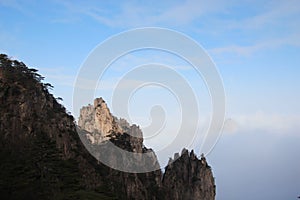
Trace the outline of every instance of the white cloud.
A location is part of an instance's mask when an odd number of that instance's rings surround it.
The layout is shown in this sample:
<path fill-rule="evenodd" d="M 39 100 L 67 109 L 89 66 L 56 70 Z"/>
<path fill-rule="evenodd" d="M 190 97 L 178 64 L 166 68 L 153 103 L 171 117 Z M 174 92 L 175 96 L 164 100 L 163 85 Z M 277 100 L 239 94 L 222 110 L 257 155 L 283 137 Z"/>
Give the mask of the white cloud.
<path fill-rule="evenodd" d="M 234 38 L 233 42 L 228 41 L 229 45 L 213 48 L 209 51 L 214 54 L 219 54 L 230 53 L 241 56 L 248 56 L 260 51 L 277 48 L 286 45 L 298 47 L 300 46 L 300 30 L 299 26 L 300 20 L 300 2 L 296 0 L 289 1 L 273 1 L 261 3 L 255 2 L 248 6 L 257 5 L 255 9 L 257 11 L 252 11 L 251 15 L 246 15 L 246 18 L 241 15 L 237 15 L 236 10 L 229 9 L 227 13 L 228 17 L 224 19 L 220 18 L 213 18 L 209 21 L 218 28 L 213 28 L 209 26 L 205 29 L 217 31 L 219 35 L 229 35 L 239 33 L 239 39 Z M 236 3 L 237 7 L 247 3 L 244 2 Z M 242 40 L 244 44 L 241 43 L 241 38 L 245 38 Z"/>
<path fill-rule="evenodd" d="M 105 6 L 109 7 L 110 5 L 99 4 L 95 3 L 88 3 L 77 5 L 71 2 L 61 2 L 65 7 L 72 12 L 89 16 L 103 24 L 112 27 L 128 27 L 149 26 L 153 26 L 165 24 L 178 26 L 179 25 L 187 25 L 191 23 L 196 19 L 208 13 L 216 12 L 222 10 L 225 5 L 229 3 L 221 0 L 207 1 L 187 0 L 185 1 L 170 2 L 168 1 L 159 3 L 159 6 L 153 6 L 158 3 L 151 2 L 151 1 L 140 3 L 130 1 L 122 2 L 113 5 L 116 9 L 108 10 L 110 9 L 104 9 Z"/>
<path fill-rule="evenodd" d="M 219 47 L 211 49 L 208 51 L 212 54 L 217 54 L 232 53 L 238 55 L 244 56 L 248 56 L 252 54 L 258 50 L 260 50 L 264 48 L 265 46 L 262 44 L 253 44 L 255 45 L 247 46 L 235 45 L 231 45 L 223 47 Z"/>
<path fill-rule="evenodd" d="M 95 2 L 80 4 L 76 4 L 67 1 L 61 2 L 67 9 L 73 13 L 91 17 L 103 24 L 110 27 L 128 27 L 153 26 L 182 26 L 194 29 L 199 29 L 198 32 L 214 33 L 217 32 L 217 35 L 232 35 L 232 32 L 241 31 L 240 36 L 246 38 L 248 45 L 243 45 L 236 40 L 228 45 L 213 48 L 210 52 L 219 54 L 228 53 L 233 53 L 237 55 L 247 56 L 264 49 L 268 49 L 277 48 L 284 45 L 300 46 L 300 37 L 299 19 L 300 8 L 299 1 L 293 0 L 287 2 L 283 1 L 272 1 L 268 2 L 254 1 L 238 1 L 234 0 L 226 1 L 221 0 L 207 1 L 187 0 L 179 2 L 161 2 L 159 6 L 153 6 L 153 2 L 150 1 L 142 4 L 137 2 L 131 1 L 115 3 L 100 3 Z M 252 11 L 248 14 L 243 14 L 239 13 L 238 9 L 244 9 L 248 5 Z M 197 23 L 201 24 L 200 28 Z M 219 17 L 223 15 L 226 17 Z"/>
<path fill-rule="evenodd" d="M 297 0 L 291 0 L 289 1 L 278 1 L 268 2 L 263 5 L 261 11 L 256 15 L 252 16 L 242 19 L 234 21 L 228 26 L 231 28 L 246 29 L 251 30 L 255 29 L 264 28 L 269 25 L 273 26 L 281 26 L 285 25 L 289 26 L 290 25 L 299 23 L 299 19 L 295 18 L 295 15 L 299 15 L 300 7 L 299 1 Z"/>
<path fill-rule="evenodd" d="M 278 48 L 285 45 L 300 47 L 300 31 L 299 34 L 293 34 L 285 36 L 281 38 L 277 38 L 260 41 L 256 42 L 252 45 L 245 46 L 241 45 L 231 45 L 223 47 L 219 47 L 211 49 L 208 51 L 212 54 L 222 54 L 229 53 L 241 56 L 249 56 L 257 52 L 270 49 Z"/>
<path fill-rule="evenodd" d="M 246 115 L 237 115 L 230 118 L 226 120 L 224 128 L 224 132 L 229 134 L 245 132 L 252 132 L 254 133 L 258 131 L 262 131 L 267 133 L 282 134 L 295 134 L 300 135 L 300 116 L 298 115 L 271 114 L 269 114 L 262 112 L 255 112 L 257 113 Z"/>

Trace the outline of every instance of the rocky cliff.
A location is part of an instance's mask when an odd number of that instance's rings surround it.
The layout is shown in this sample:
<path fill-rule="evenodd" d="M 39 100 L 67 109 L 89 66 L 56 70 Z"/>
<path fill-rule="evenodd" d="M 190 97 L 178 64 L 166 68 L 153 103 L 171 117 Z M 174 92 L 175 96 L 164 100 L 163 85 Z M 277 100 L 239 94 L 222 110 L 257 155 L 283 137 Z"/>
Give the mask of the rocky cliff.
<path fill-rule="evenodd" d="M 111 114 L 105 102 L 102 98 L 97 98 L 94 102 L 94 106 L 90 105 L 83 107 L 80 111 L 80 115 L 78 123 L 78 126 L 83 129 L 93 134 L 91 135 L 87 135 L 88 138 L 91 142 L 93 145 L 94 143 L 98 144 L 110 138 L 106 136 L 110 135 L 113 132 L 122 134 L 124 132 L 123 131 L 120 126 L 116 123 L 116 119 Z"/>
<path fill-rule="evenodd" d="M 97 158 L 101 157 L 108 161 L 108 165 L 126 172 L 117 172 L 116 170 L 110 170 L 113 175 L 111 179 L 117 178 L 116 182 L 122 180 L 122 187 L 128 199 L 158 199 L 162 197 L 162 189 L 161 185 L 162 173 L 156 156 L 152 149 L 146 148 L 143 144 L 143 137 L 142 132 L 137 125 L 131 125 L 124 119 L 119 119 L 112 115 L 104 100 L 101 98 L 96 98 L 93 105 L 84 106 L 80 111 L 80 116 L 78 122 L 78 131 L 87 149 Z M 139 156 L 127 157 L 124 152 L 109 146 L 107 139 L 115 145 L 115 146 L 128 152 L 141 153 L 148 153 L 150 156 L 143 157 Z M 142 169 L 142 171 L 150 171 L 146 173 L 126 173 L 127 170 L 134 169 Z M 153 172 L 152 169 L 158 169 Z"/>
<path fill-rule="evenodd" d="M 137 125 L 130 125 L 123 119 L 118 119 L 111 114 L 102 98 L 95 99 L 94 106 L 90 105 L 81 109 L 79 124 L 80 128 L 76 128 L 73 117 L 66 113 L 65 109 L 49 91 L 53 87 L 47 83 L 42 83 L 43 77 L 38 74 L 37 70 L 28 68 L 24 63 L 9 59 L 6 55 L 0 54 L 0 156 L 1 160 L 0 171 L 0 199 L 7 199 L 201 199 L 214 199 L 215 191 L 212 173 L 204 158 L 199 159 L 192 153 L 183 152 L 179 158 L 167 166 L 164 174 L 159 170 L 143 173 L 127 173 L 110 168 L 98 161 L 86 150 L 87 146 L 97 153 L 100 148 L 113 164 L 119 163 L 117 154 L 106 147 L 111 142 L 116 146 L 129 152 L 150 153 L 148 157 L 138 160 L 121 160 L 123 165 L 129 165 L 138 161 L 140 167 L 159 166 L 154 152 L 143 145 L 142 133 Z"/>
<path fill-rule="evenodd" d="M 178 157 L 174 162 L 171 158 L 168 165 L 165 169 L 165 172 L 163 178 L 162 183 L 164 190 L 166 199 L 196 199 L 211 200 L 215 198 L 215 186 L 214 179 L 212 174 L 211 167 L 207 165 L 206 159 L 202 156 L 200 161 L 196 156 L 192 150 L 189 154 L 187 149 L 183 149 L 180 158 L 177 153 L 174 157 Z"/>
<path fill-rule="evenodd" d="M 86 150 L 78 137 L 73 117 L 67 114 L 65 108 L 57 102 L 56 98 L 47 90 L 52 87 L 50 84 L 41 82 L 43 77 L 38 74 L 37 70 L 28 68 L 24 63 L 9 59 L 6 55 L 0 54 L 0 61 L 0 156 L 1 160 L 0 171 L 0 199 L 80 199 L 84 198 L 89 199 L 103 198 L 114 199 L 113 191 L 106 184 L 107 180 L 105 175 L 109 172 L 109 169 L 98 164 L 94 159 Z"/>
<path fill-rule="evenodd" d="M 188 150 L 183 149 L 180 156 L 177 152 L 172 160 L 170 159 L 163 175 L 159 172 L 154 173 L 150 173 L 155 180 L 153 183 L 157 184 L 158 189 L 161 193 L 160 199 L 195 199 L 212 200 L 215 196 L 215 187 L 214 180 L 211 169 L 203 155 L 199 160 L 192 150 L 189 154 Z M 138 126 L 129 124 L 125 119 L 119 119 L 113 116 L 110 111 L 105 102 L 102 98 L 96 98 L 94 101 L 94 106 L 90 105 L 84 107 L 80 110 L 79 127 L 86 130 L 85 135 L 90 144 L 96 144 L 100 145 L 108 139 L 121 148 L 131 152 L 144 153 L 148 151 L 153 152 L 153 156 L 146 160 L 122 160 L 120 163 L 128 167 L 130 162 L 140 164 L 140 167 L 151 166 L 150 162 L 155 165 L 159 165 L 155 154 L 151 149 L 147 149 L 143 144 L 142 132 Z M 112 152 L 107 152 L 102 149 L 96 149 L 103 152 L 110 157 L 115 157 Z M 103 113 L 100 115 L 96 113 Z"/>

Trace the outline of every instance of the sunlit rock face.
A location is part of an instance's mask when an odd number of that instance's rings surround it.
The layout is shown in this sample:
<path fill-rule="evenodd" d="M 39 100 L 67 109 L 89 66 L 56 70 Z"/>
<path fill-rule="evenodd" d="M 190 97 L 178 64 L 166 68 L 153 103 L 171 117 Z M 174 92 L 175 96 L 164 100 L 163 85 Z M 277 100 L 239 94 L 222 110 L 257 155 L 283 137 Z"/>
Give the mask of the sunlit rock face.
<path fill-rule="evenodd" d="M 155 152 L 151 149 L 146 148 L 143 144 L 143 135 L 141 129 L 135 124 L 131 125 L 124 119 L 119 119 L 112 115 L 104 100 L 101 98 L 96 98 L 94 101 L 94 105 L 83 106 L 80 111 L 80 117 L 78 123 L 78 131 L 87 149 L 98 159 L 99 157 L 104 158 L 109 161 L 109 166 L 113 168 L 125 168 L 124 172 L 117 172 L 112 169 L 108 175 L 113 180 L 122 182 L 122 187 L 128 199 L 159 199 L 162 195 L 162 189 L 161 185 L 162 173 Z M 126 173 L 126 169 L 139 169 L 142 171 L 147 171 L 147 173 Z M 127 158 L 124 152 L 141 153 Z M 109 142 L 113 143 L 118 148 L 110 148 Z"/>
<path fill-rule="evenodd" d="M 88 139 L 94 144 L 94 143 L 98 144 L 104 141 L 109 139 L 107 136 L 111 134 L 112 132 L 121 134 L 124 132 L 121 127 L 120 127 L 116 121 L 116 119 L 110 112 L 110 111 L 105 102 L 102 98 L 96 98 L 94 101 L 94 105 L 90 105 L 82 107 L 80 111 L 80 116 L 78 121 L 78 125 L 80 128 L 85 130 L 91 133 L 92 134 L 87 135 Z"/>
<path fill-rule="evenodd" d="M 170 159 L 169 164 L 165 169 L 164 175 L 160 170 L 148 173 L 145 173 L 149 180 L 141 180 L 138 175 L 133 175 L 135 182 L 127 178 L 123 177 L 126 184 L 126 190 L 131 198 L 138 197 L 145 199 L 173 199 L 177 200 L 184 199 L 211 200 L 215 199 L 215 185 L 213 175 L 210 167 L 203 155 L 199 160 L 192 150 L 189 154 L 188 150 L 184 149 L 181 153 L 174 153 L 174 159 Z M 82 108 L 80 113 L 79 126 L 85 130 L 86 139 L 93 145 L 95 150 L 95 145 L 101 148 L 100 152 L 104 153 L 110 159 L 113 166 L 120 165 L 129 166 L 133 163 L 137 163 L 139 167 L 145 169 L 148 167 L 158 168 L 159 166 L 155 153 L 152 149 L 147 149 L 143 144 L 143 135 L 141 129 L 136 125 L 131 125 L 124 119 L 118 119 L 111 114 L 106 104 L 102 98 L 96 98 L 93 106 L 89 105 Z M 116 155 L 120 154 L 112 149 L 105 149 L 106 140 L 109 140 L 122 149 L 129 152 L 143 153 L 152 152 L 151 156 L 146 159 L 138 157 L 134 159 L 130 158 L 125 159 L 121 156 L 119 161 Z M 143 184 L 149 185 L 151 183 L 159 194 L 159 196 L 148 193 L 149 186 L 145 188 Z M 144 196 L 140 196 L 139 190 L 142 190 L 148 195 Z"/>

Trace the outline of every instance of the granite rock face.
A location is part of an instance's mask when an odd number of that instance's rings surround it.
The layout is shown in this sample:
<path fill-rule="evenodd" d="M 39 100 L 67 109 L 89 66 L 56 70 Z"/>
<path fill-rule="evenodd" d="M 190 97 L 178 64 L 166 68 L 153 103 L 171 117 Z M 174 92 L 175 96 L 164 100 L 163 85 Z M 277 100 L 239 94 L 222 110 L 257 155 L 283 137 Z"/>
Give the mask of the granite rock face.
<path fill-rule="evenodd" d="M 92 143 L 92 144 L 96 143 L 97 144 L 102 143 L 100 142 L 110 139 L 106 136 L 110 135 L 113 132 L 122 134 L 124 132 L 123 131 L 120 126 L 116 123 L 116 119 L 112 115 L 105 102 L 102 98 L 96 98 L 94 101 L 94 106 L 90 105 L 83 107 L 80 111 L 80 116 L 78 122 L 78 126 L 81 128 L 93 134 L 87 136 Z"/>
<path fill-rule="evenodd" d="M 104 153 L 109 158 L 113 158 L 111 165 L 123 165 L 128 167 L 133 163 L 138 163 L 140 168 L 147 169 L 147 167 L 159 167 L 159 164 L 153 150 L 145 148 L 143 144 L 142 132 L 137 125 L 131 125 L 124 119 L 119 119 L 113 116 L 102 98 L 96 98 L 93 106 L 89 105 L 81 109 L 79 123 L 80 129 L 86 127 L 84 135 L 85 134 L 87 142 L 100 152 Z M 126 177 L 123 182 L 127 185 L 126 191 L 130 198 L 139 197 L 136 199 L 173 199 L 177 200 L 184 199 L 188 199 L 213 200 L 215 197 L 215 184 L 211 169 L 203 156 L 199 160 L 192 150 L 189 154 L 188 150 L 184 149 L 180 154 L 175 152 L 174 159 L 169 159 L 169 165 L 165 168 L 165 172 L 163 175 L 160 171 L 145 173 L 147 177 L 152 177 L 143 183 L 150 182 L 155 186 L 156 190 L 160 195 L 151 196 L 144 186 L 142 186 L 142 180 L 140 180 L 138 175 L 133 175 L 135 182 L 133 183 L 129 183 Z M 105 141 L 108 139 L 115 145 L 124 150 L 131 152 L 141 153 L 152 152 L 151 156 L 147 159 L 124 159 L 125 155 L 121 155 L 119 160 L 116 159 L 120 153 L 116 152 L 112 149 L 105 149 Z M 93 142 L 94 138 L 107 138 L 97 142 Z M 96 113 L 105 113 L 104 117 L 97 117 Z M 135 191 L 141 191 L 147 196 L 143 196 Z M 89 129 L 94 131 L 92 132 L 88 132 Z M 88 128 L 93 127 L 92 129 Z"/>
<path fill-rule="evenodd" d="M 215 186 L 214 179 L 212 174 L 211 167 L 207 165 L 206 159 L 202 156 L 200 160 L 196 157 L 193 151 L 189 152 L 184 148 L 180 156 L 176 161 L 170 160 L 169 165 L 165 168 L 165 172 L 163 176 L 162 184 L 164 189 L 165 195 L 165 199 L 195 199 L 211 200 L 215 199 Z"/>
<path fill-rule="evenodd" d="M 120 182 L 121 179 L 122 185 L 118 188 L 122 188 L 128 199 L 159 199 L 162 195 L 162 189 L 161 185 L 162 173 L 156 156 L 153 150 L 146 148 L 143 144 L 143 137 L 141 129 L 135 124 L 131 125 L 124 119 L 119 119 L 112 115 L 104 100 L 101 98 L 96 98 L 93 105 L 84 106 L 80 111 L 80 117 L 78 121 L 78 131 L 87 149 L 97 158 L 108 161 L 108 165 L 113 168 L 121 169 L 122 171 L 117 171 L 112 169 L 110 175 L 111 179 Z M 148 172 L 145 173 L 126 173 L 126 170 L 133 171 L 136 169 Z M 140 153 L 140 155 L 136 154 L 136 156 L 128 157 L 126 152 Z M 109 145 L 108 140 L 114 145 L 119 148 L 113 148 Z M 142 154 L 147 156 L 139 156 Z M 124 151 L 120 151 L 121 148 Z M 154 171 L 151 169 L 157 169 Z"/>
<path fill-rule="evenodd" d="M 116 137 L 123 137 L 124 141 L 128 140 L 130 146 L 129 151 L 140 153 L 144 152 L 143 151 L 143 135 L 141 129 L 135 124 L 131 125 L 124 119 L 119 119 L 112 115 L 104 100 L 101 97 L 94 100 L 94 106 L 90 105 L 82 107 L 80 111 L 80 116 L 78 122 L 78 127 L 83 130 L 87 131 L 86 136 L 88 140 L 89 140 L 91 144 L 100 144 L 105 141 L 111 139 L 116 141 Z M 125 132 L 129 137 L 122 136 Z"/>
<path fill-rule="evenodd" d="M 118 119 L 111 114 L 106 104 L 102 98 L 95 99 L 94 104 L 83 107 L 80 112 L 79 129 L 75 124 L 74 119 L 49 91 L 52 86 L 46 83 L 42 83 L 43 77 L 37 74 L 37 70 L 28 68 L 24 63 L 9 59 L 6 55 L 0 54 L 0 156 L 2 164 L 0 166 L 0 199 L 138 199 L 147 199 L 151 200 L 162 199 L 186 199 L 213 200 L 215 196 L 215 187 L 212 172 L 204 157 L 199 160 L 193 152 L 189 153 L 185 150 L 176 156 L 165 169 L 165 174 L 161 172 L 154 150 L 144 147 L 141 129 L 136 125 L 131 125 L 124 119 Z M 145 169 L 150 168 L 158 168 L 158 170 L 142 173 L 128 173 L 111 168 L 96 160 L 87 150 L 87 146 L 96 152 L 100 149 L 108 158 L 113 165 L 129 166 L 133 164 Z M 149 157 L 127 159 L 108 148 L 109 141 L 126 152 L 141 153 L 148 153 Z"/>

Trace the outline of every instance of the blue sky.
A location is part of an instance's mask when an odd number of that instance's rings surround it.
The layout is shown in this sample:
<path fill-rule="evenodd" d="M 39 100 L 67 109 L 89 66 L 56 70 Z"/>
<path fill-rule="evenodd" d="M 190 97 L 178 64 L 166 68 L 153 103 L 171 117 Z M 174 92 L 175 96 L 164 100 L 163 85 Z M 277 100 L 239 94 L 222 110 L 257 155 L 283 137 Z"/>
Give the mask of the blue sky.
<path fill-rule="evenodd" d="M 161 2 L 153 1 L 109 1 L 34 1 L 0 0 L 0 51 L 22 61 L 31 67 L 37 68 L 54 87 L 53 93 L 63 98 L 63 104 L 72 112 L 72 95 L 74 82 L 81 65 L 95 47 L 109 37 L 129 29 L 147 26 L 157 26 L 172 29 L 188 35 L 200 44 L 209 54 L 217 66 L 222 77 L 226 93 L 226 121 L 223 135 L 216 147 L 208 157 L 213 168 L 217 183 L 217 199 L 295 199 L 300 193 L 300 162 L 299 158 L 300 124 L 300 78 L 300 1 L 266 0 L 260 1 L 256 0 L 168 1 Z M 104 79 L 108 85 L 97 92 L 110 102 L 111 92 L 109 88 L 123 72 L 119 67 L 124 65 L 123 70 L 133 65 L 147 62 L 153 60 L 177 67 L 181 74 L 190 81 L 197 94 L 203 99 L 203 107 L 209 107 L 208 94 L 202 94 L 203 85 L 199 87 L 194 85 L 199 84 L 189 72 L 185 63 L 170 55 L 166 55 L 162 52 L 138 52 L 131 54 L 115 63 L 111 72 L 107 73 Z M 144 118 L 143 111 L 133 114 L 133 123 L 147 123 L 148 113 Z M 151 106 L 146 103 L 139 106 Z M 140 97 L 136 96 L 136 103 Z"/>

